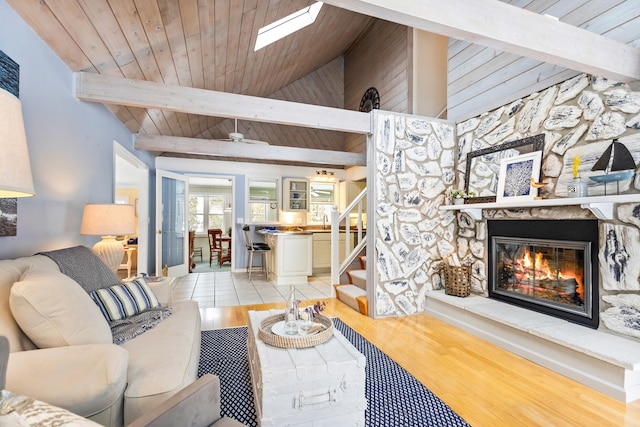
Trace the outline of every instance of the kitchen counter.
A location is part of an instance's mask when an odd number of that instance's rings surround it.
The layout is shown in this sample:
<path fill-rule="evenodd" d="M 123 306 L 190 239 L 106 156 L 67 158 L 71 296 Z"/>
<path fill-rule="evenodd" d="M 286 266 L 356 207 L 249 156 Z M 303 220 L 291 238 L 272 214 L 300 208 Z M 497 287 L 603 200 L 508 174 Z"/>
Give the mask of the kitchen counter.
<path fill-rule="evenodd" d="M 263 229 L 256 231 L 256 232 L 263 235 L 285 235 L 289 234 L 298 235 L 311 235 L 314 231 L 299 229 L 301 230 L 275 230 Z M 326 230 L 329 231 L 331 230 Z"/>
<path fill-rule="evenodd" d="M 260 230 L 256 232 L 264 236 L 265 241 L 271 248 L 269 259 L 269 279 L 277 285 L 286 285 L 300 283 L 306 283 L 308 279 L 312 274 L 312 232 L 306 231 Z"/>
<path fill-rule="evenodd" d="M 263 235 L 286 234 L 302 234 L 325 233 L 331 233 L 331 228 L 324 229 L 318 228 L 307 228 L 305 229 L 274 229 L 276 230 L 264 229 L 257 230 L 255 232 Z M 355 233 L 358 231 L 357 227 L 351 227 L 349 230 L 350 232 Z M 346 227 L 339 227 L 339 232 L 344 232 Z M 366 229 L 362 229 L 363 234 L 366 234 Z"/>
<path fill-rule="evenodd" d="M 307 282 L 307 276 L 330 272 L 331 264 L 331 228 L 323 229 L 317 226 L 303 228 L 293 227 L 278 229 L 264 228 L 255 232 L 264 237 L 266 243 L 272 248 L 269 260 L 270 279 L 277 285 Z M 342 263 L 347 253 L 347 246 L 349 252 L 356 246 L 358 239 L 357 235 L 358 231 L 357 227 L 349 227 L 349 233 L 345 233 L 345 227 L 339 227 L 339 259 Z M 362 235 L 366 236 L 366 230 L 362 228 Z M 347 244 L 347 234 L 351 234 Z"/>

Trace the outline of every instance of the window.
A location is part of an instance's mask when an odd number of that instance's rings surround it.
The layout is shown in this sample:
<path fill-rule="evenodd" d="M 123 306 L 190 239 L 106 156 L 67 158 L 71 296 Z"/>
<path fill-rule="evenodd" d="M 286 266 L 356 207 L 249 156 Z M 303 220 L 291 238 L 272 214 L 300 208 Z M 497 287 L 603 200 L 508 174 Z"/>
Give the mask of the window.
<path fill-rule="evenodd" d="M 318 15 L 323 4 L 322 2 L 315 2 L 315 3 L 268 25 L 259 29 L 254 50 L 256 51 L 289 35 L 315 22 Z"/>
<path fill-rule="evenodd" d="M 249 179 L 248 201 L 249 223 L 269 223 L 278 221 L 278 213 L 277 180 L 257 179 Z"/>
<path fill-rule="evenodd" d="M 309 223 L 321 223 L 325 222 L 328 223 L 330 218 L 331 208 L 335 203 L 335 184 L 331 183 L 326 183 L 312 182 L 310 186 L 311 194 Z"/>
<path fill-rule="evenodd" d="M 189 228 L 197 233 L 204 233 L 209 229 L 213 228 L 226 229 L 224 214 L 225 208 L 227 205 L 227 196 L 213 194 L 211 195 L 190 195 L 189 200 Z"/>

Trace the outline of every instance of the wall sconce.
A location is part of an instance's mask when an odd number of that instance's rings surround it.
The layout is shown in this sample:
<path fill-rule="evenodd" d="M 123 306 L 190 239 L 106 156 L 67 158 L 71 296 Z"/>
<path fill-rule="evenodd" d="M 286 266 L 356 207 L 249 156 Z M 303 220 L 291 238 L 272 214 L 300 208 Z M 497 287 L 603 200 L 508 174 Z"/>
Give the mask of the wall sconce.
<path fill-rule="evenodd" d="M 136 230 L 134 205 L 126 204 L 86 204 L 84 208 L 80 233 L 84 235 L 95 235 L 102 236 L 102 240 L 95 244 L 93 249 L 102 260 L 112 271 L 116 272 L 123 258 L 124 252 L 124 246 L 122 242 L 116 240 L 116 236 L 120 236 L 135 233 Z"/>

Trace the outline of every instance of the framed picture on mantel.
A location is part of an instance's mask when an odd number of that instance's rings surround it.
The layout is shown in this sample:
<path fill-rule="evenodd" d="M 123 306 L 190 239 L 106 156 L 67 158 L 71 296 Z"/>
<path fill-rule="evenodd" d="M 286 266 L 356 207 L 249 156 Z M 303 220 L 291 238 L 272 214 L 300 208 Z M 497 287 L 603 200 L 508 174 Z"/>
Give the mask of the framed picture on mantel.
<path fill-rule="evenodd" d="M 532 185 L 539 180 L 541 167 L 542 150 L 503 159 L 501 160 L 496 202 L 526 201 L 535 199 L 538 190 Z"/>

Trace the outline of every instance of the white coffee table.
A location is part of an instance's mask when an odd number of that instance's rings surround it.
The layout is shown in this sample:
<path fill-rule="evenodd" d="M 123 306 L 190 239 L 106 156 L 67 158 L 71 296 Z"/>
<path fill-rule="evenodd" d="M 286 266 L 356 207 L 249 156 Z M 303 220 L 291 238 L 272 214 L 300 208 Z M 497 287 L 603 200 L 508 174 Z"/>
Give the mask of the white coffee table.
<path fill-rule="evenodd" d="M 313 347 L 301 349 L 287 349 L 270 346 L 259 339 L 258 328 L 263 319 L 271 315 L 280 314 L 282 310 L 249 311 L 248 352 L 257 418 L 260 426 L 364 426 L 364 415 L 367 404 L 365 396 L 365 372 L 366 358 L 335 328 L 333 337 L 324 343 Z"/>

